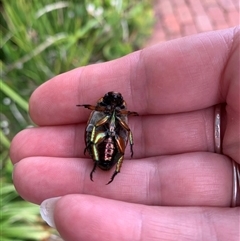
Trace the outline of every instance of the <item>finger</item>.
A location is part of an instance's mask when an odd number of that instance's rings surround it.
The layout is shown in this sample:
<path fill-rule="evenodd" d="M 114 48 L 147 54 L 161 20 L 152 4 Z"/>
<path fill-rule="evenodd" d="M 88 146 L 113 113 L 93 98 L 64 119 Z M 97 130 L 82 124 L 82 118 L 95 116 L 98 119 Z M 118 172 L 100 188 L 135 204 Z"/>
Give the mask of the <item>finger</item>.
<path fill-rule="evenodd" d="M 219 240 L 223 240 L 234 241 L 239 239 L 239 219 L 240 209 L 200 207 L 164 207 L 150 206 L 128 203 L 84 195 L 69 195 L 57 201 L 54 212 L 54 218 L 57 229 L 64 240 L 72 241 L 79 240 L 123 240 L 147 240 L 197 240 L 214 240 L 217 236 Z"/>
<path fill-rule="evenodd" d="M 140 114 L 165 114 L 183 112 L 206 108 L 215 104 L 225 101 L 225 95 L 220 82 L 222 73 L 226 66 L 230 54 L 229 50 L 233 44 L 234 29 L 229 29 L 197 35 L 196 35 L 163 43 L 134 53 L 119 59 L 105 63 L 97 64 L 73 70 L 55 77 L 38 88 L 33 94 L 30 100 L 30 114 L 34 122 L 40 125 L 49 125 L 66 124 L 80 122 L 86 119 L 89 112 L 80 107 L 76 107 L 77 104 L 93 104 L 108 91 L 117 91 L 122 93 L 129 107 L 129 111 L 136 111 Z"/>
<path fill-rule="evenodd" d="M 235 66 L 240 66 L 240 59 L 239 55 L 240 51 L 240 32 L 237 28 L 235 36 L 235 40 L 232 45 L 231 54 L 228 63 L 224 72 L 223 83 L 222 82 L 223 87 L 226 91 L 226 104 L 227 122 L 227 126 L 223 141 L 223 153 L 224 153 L 240 164 L 240 105 L 240 77 L 239 68 Z"/>
<path fill-rule="evenodd" d="M 130 122 L 130 127 L 133 133 L 134 143 L 134 154 L 133 158 L 141 158 L 169 154 L 174 154 L 197 151 L 214 151 L 213 130 L 213 108 L 208 108 L 208 109 L 192 112 L 168 115 L 152 116 L 134 117 Z M 84 150 L 85 146 L 84 139 L 85 124 L 81 124 L 77 125 L 70 125 L 50 127 L 31 128 L 19 133 L 12 142 L 10 154 L 13 164 L 24 158 L 34 156 L 69 157 L 84 157 Z M 128 146 L 125 151 L 125 158 L 130 158 L 131 154 Z"/>
<path fill-rule="evenodd" d="M 59 157 L 84 157 L 83 153 L 85 146 L 84 139 L 85 125 L 78 124 L 80 125 L 71 125 L 48 127 L 32 128 L 26 129 L 20 132 L 16 135 L 12 141 L 10 149 L 10 155 L 12 163 L 15 164 L 22 159 L 33 156 Z"/>
<path fill-rule="evenodd" d="M 201 205 L 210 206 L 230 206 L 232 193 L 232 168 L 231 163 L 227 157 L 221 155 L 210 153 L 190 153 L 187 154 L 149 158 L 138 160 L 125 160 L 122 167 L 121 171 L 110 185 L 105 185 L 109 180 L 115 170 L 105 171 L 97 168 L 93 176 L 94 182 L 90 181 L 90 173 L 93 167 L 93 162 L 87 159 L 38 157 L 27 158 L 20 161 L 14 168 L 13 180 L 18 193 L 25 199 L 38 204 L 44 200 L 52 197 L 75 193 L 89 194 L 114 199 L 138 203 L 154 205 L 168 205 L 175 206 L 190 205 L 197 206 Z"/>

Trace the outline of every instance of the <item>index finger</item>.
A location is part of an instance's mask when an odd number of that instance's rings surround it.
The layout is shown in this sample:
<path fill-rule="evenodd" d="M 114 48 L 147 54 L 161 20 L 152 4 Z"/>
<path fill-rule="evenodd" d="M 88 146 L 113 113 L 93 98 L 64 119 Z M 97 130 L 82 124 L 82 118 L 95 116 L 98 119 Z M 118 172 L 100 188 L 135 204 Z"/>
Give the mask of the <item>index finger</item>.
<path fill-rule="evenodd" d="M 31 97 L 30 102 L 30 114 L 34 122 L 39 125 L 54 125 L 76 123 L 86 120 L 86 115 L 82 115 L 85 110 L 81 108 L 76 107 L 77 104 L 93 104 L 108 91 L 116 91 L 121 93 L 128 104 L 129 110 L 138 112 L 140 114 L 166 114 L 190 111 L 208 107 L 224 101 L 224 96 L 223 92 L 220 88 L 221 75 L 226 64 L 233 40 L 234 33 L 234 29 L 228 29 L 215 32 L 211 32 L 183 38 L 159 44 L 133 53 L 121 58 L 109 62 L 82 67 L 57 76 L 45 83 L 36 90 Z"/>

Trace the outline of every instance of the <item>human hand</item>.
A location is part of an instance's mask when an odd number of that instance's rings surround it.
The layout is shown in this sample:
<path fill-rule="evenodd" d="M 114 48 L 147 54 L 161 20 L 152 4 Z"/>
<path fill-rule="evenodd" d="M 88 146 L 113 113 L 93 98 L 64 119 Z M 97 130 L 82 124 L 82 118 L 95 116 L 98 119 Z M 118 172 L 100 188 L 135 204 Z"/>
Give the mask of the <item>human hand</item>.
<path fill-rule="evenodd" d="M 12 143 L 10 153 L 12 161 L 15 166 L 13 175 L 14 185 L 21 196 L 28 201 L 38 204 L 47 199 L 62 196 L 49 203 L 54 203 L 54 224 L 61 235 L 66 241 L 87 240 L 204 240 L 239 240 L 240 208 L 230 208 L 232 195 L 232 171 L 231 158 L 240 165 L 240 130 L 239 71 L 240 31 L 238 27 L 226 30 L 211 32 L 170 41 L 136 52 L 114 61 L 82 67 L 57 76 L 40 86 L 33 94 L 30 100 L 30 116 L 39 127 L 24 130 L 15 137 Z M 113 171 L 104 172 L 98 168 L 94 174 L 94 182 L 90 181 L 89 175 L 92 168 L 93 162 L 83 155 L 85 126 L 91 111 L 81 108 L 77 108 L 76 104 L 93 104 L 108 91 L 118 91 L 122 94 L 128 105 L 128 110 L 138 112 L 141 116 L 129 118 L 129 125 L 133 133 L 134 143 L 134 157 L 130 160 L 130 150 L 128 146 L 121 171 L 110 185 L 105 185 L 111 176 Z M 224 121 L 222 131 L 223 138 L 221 155 L 214 153 L 214 105 L 226 102 L 225 111 L 222 116 Z"/>

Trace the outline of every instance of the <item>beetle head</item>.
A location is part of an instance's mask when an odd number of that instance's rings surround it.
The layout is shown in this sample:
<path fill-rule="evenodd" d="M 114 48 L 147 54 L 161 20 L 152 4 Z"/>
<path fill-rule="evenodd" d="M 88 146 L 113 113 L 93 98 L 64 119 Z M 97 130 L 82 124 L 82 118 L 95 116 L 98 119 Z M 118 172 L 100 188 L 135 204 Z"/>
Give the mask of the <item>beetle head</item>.
<path fill-rule="evenodd" d="M 108 93 L 104 95 L 103 99 L 103 103 L 108 106 L 115 107 L 120 107 L 121 109 L 125 107 L 124 105 L 124 101 L 122 96 L 121 93 L 115 92 L 108 92 Z"/>

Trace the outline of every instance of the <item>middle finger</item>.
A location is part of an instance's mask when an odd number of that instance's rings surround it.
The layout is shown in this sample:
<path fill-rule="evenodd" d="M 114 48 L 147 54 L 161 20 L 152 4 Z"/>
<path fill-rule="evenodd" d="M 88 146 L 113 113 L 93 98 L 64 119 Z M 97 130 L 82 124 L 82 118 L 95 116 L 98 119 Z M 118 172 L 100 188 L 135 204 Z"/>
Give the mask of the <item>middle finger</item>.
<path fill-rule="evenodd" d="M 133 133 L 134 145 L 134 154 L 133 158 L 142 158 L 170 154 L 176 154 L 197 151 L 214 151 L 213 140 L 213 107 L 207 109 L 191 112 L 168 115 L 144 116 L 136 117 L 131 117 L 129 125 Z M 85 147 L 84 138 L 84 133 L 86 124 L 80 124 L 76 125 L 54 126 L 34 128 L 27 129 L 19 133 L 14 139 L 11 146 L 11 158 L 14 164 L 26 157 L 37 156 L 62 157 L 84 157 L 83 151 Z M 130 148 L 126 147 L 125 158 L 130 158 Z"/>

